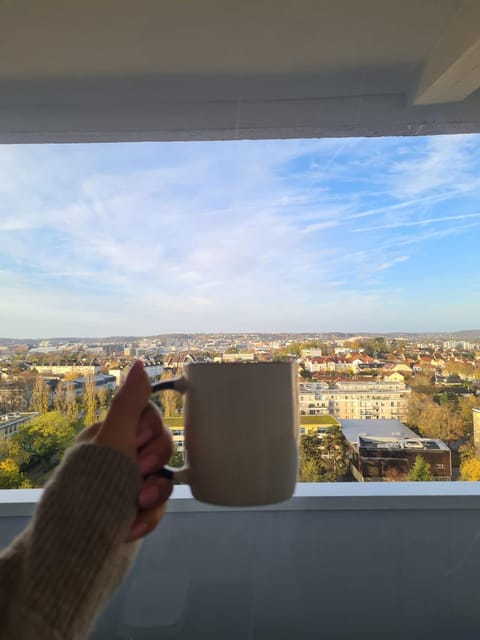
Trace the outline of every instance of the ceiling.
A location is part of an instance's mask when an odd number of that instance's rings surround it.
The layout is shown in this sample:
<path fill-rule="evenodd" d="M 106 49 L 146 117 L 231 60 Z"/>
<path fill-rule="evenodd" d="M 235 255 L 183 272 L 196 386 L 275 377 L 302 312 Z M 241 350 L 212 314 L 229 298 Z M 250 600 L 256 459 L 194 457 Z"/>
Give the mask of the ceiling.
<path fill-rule="evenodd" d="M 407 135 L 480 130 L 480 2 L 476 0 L 182 0 L 87 0 L 77 3 L 60 0 L 0 0 L 0 142 L 206 139 L 367 135 Z"/>

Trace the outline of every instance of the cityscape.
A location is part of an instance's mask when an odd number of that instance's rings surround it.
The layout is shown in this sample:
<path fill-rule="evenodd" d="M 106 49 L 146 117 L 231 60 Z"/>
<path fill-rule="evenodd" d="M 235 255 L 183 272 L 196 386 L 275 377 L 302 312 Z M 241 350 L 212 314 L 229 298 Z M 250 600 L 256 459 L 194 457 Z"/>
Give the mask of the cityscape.
<path fill-rule="evenodd" d="M 480 480 L 480 330 L 440 334 L 404 334 L 238 333 L 166 334 L 141 337 L 21 339 L 0 339 L 0 489 L 43 486 L 65 450 L 83 427 L 103 419 L 113 396 L 134 360 L 141 359 L 151 382 L 179 375 L 188 362 L 261 362 L 292 361 L 298 366 L 299 446 L 299 482 L 433 481 Z M 166 391 L 156 398 L 176 447 L 171 463 L 179 467 L 185 460 L 181 395 Z"/>

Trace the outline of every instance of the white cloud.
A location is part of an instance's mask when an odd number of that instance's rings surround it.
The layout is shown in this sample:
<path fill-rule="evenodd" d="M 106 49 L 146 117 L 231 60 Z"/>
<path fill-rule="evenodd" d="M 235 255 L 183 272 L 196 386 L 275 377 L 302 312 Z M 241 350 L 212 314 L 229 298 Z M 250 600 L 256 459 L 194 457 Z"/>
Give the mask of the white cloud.
<path fill-rule="evenodd" d="M 412 230 L 448 222 L 471 222 L 480 214 L 454 213 L 434 209 L 446 198 L 462 192 L 467 176 L 475 174 L 469 140 L 444 143 L 427 142 L 423 157 L 431 164 L 434 175 L 403 187 L 405 200 L 401 200 L 401 179 L 412 179 L 419 166 L 412 163 L 411 147 L 399 157 L 394 144 L 381 141 L 314 141 L 148 145 L 124 145 L 0 148 L 0 268 L 3 272 L 4 294 L 0 302 L 4 335 L 151 333 L 163 331 L 234 330 L 339 329 L 360 321 L 364 330 L 381 321 L 396 323 L 405 300 L 393 278 L 399 264 L 416 258 L 398 247 L 435 241 L 436 228 L 415 236 Z M 462 184 L 442 178 L 448 153 L 457 158 Z M 354 229 L 351 220 L 374 216 L 376 224 Z M 352 231 L 371 231 L 360 236 Z"/>

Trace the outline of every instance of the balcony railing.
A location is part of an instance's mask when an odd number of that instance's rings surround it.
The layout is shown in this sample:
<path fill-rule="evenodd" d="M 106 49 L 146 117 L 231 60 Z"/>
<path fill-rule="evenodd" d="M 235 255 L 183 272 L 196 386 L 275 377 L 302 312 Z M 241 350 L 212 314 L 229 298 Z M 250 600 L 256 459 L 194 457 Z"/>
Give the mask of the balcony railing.
<path fill-rule="evenodd" d="M 177 487 L 162 525 L 144 542 L 132 571 L 98 623 L 93 639 L 232 639 L 279 640 L 305 637 L 336 639 L 369 638 L 396 640 L 423 638 L 468 640 L 477 637 L 480 620 L 480 483 L 431 483 L 299 484 L 294 498 L 283 504 L 251 509 L 221 509 L 195 502 L 186 487 Z M 0 541 L 3 546 L 26 524 L 41 491 L 0 491 Z"/>

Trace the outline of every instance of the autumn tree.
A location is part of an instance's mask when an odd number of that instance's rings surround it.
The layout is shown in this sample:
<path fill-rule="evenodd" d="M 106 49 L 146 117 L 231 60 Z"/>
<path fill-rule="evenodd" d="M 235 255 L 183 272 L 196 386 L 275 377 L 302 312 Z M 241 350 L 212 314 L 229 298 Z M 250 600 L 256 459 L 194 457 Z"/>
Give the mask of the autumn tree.
<path fill-rule="evenodd" d="M 49 388 L 41 377 L 37 375 L 35 379 L 34 385 L 32 393 L 31 404 L 32 411 L 38 412 L 39 414 L 43 414 L 48 412 L 49 402 Z"/>
<path fill-rule="evenodd" d="M 430 466 L 422 456 L 418 455 L 415 460 L 415 462 L 408 474 L 408 481 L 429 481 L 433 480 L 433 475 Z"/>
<path fill-rule="evenodd" d="M 90 425 L 96 422 L 97 414 L 97 409 L 96 386 L 93 376 L 89 375 L 85 379 L 84 389 L 82 399 L 82 403 L 84 415 L 83 417 L 85 425 Z"/>
<path fill-rule="evenodd" d="M 437 438 L 449 443 L 461 437 L 463 433 L 463 422 L 460 414 L 451 410 L 448 405 L 438 405 L 431 401 L 425 408 L 420 417 L 418 426 L 422 435 L 426 437 Z"/>
<path fill-rule="evenodd" d="M 476 458 L 472 457 L 461 463 L 460 469 L 460 474 L 461 480 L 468 481 L 480 481 L 480 460 Z"/>
<path fill-rule="evenodd" d="M 162 409 L 163 414 L 166 418 L 175 417 L 182 410 L 183 402 L 181 394 L 172 390 L 168 390 L 162 392 L 159 396 L 158 402 Z M 168 372 L 164 372 L 160 379 L 165 380 L 174 377 L 172 373 Z"/>
<path fill-rule="evenodd" d="M 67 418 L 70 422 L 77 421 L 79 413 L 79 409 L 76 395 L 75 390 L 72 384 L 67 384 L 65 392 L 65 414 Z"/>
<path fill-rule="evenodd" d="M 32 486 L 29 481 L 21 471 L 16 461 L 12 457 L 7 457 L 0 461 L 0 489 L 9 489 L 28 488 Z"/>

